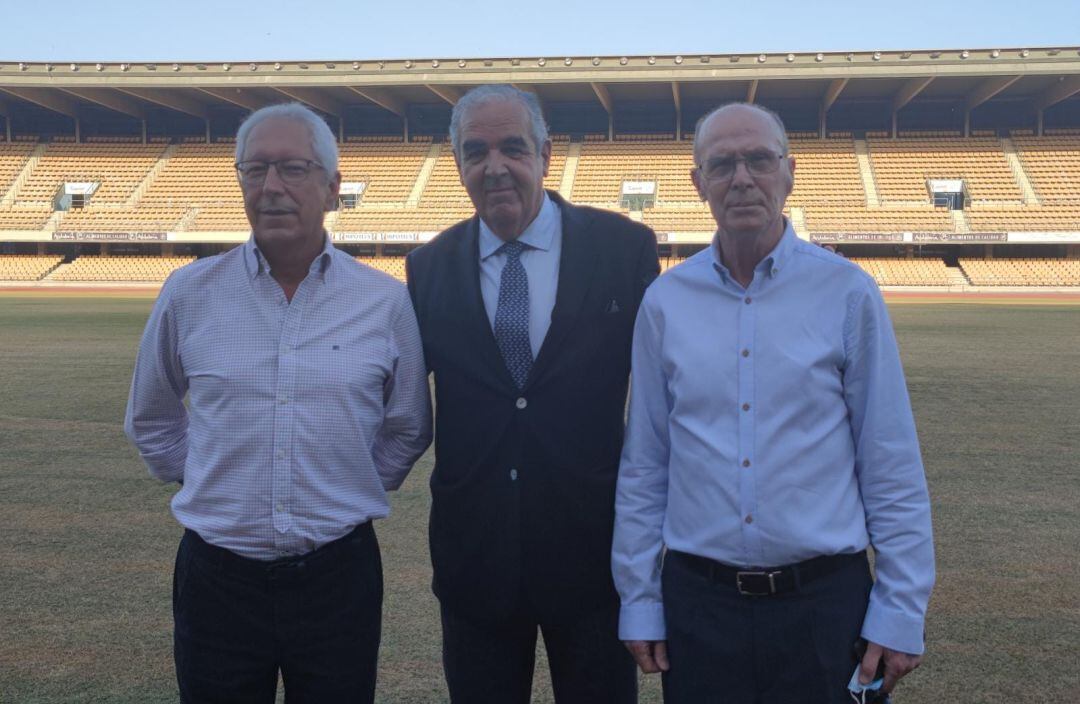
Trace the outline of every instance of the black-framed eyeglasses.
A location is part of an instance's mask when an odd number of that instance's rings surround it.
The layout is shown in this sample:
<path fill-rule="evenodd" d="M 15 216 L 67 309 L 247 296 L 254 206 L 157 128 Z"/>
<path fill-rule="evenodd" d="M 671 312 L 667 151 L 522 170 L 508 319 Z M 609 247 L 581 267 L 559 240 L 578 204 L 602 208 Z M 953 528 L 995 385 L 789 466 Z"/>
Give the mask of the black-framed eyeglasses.
<path fill-rule="evenodd" d="M 304 159 L 282 159 L 274 161 L 246 160 L 235 164 L 241 183 L 248 186 L 261 185 L 265 180 L 272 165 L 275 169 L 281 181 L 289 185 L 297 185 L 303 182 L 314 168 L 324 169 L 323 165 L 312 160 Z"/>
<path fill-rule="evenodd" d="M 747 170 L 751 175 L 762 176 L 774 173 L 778 170 L 780 163 L 786 156 L 785 154 L 777 154 L 770 152 L 760 152 L 741 157 L 720 157 L 707 160 L 698 166 L 699 170 L 710 180 L 723 181 L 731 179 L 734 175 L 739 163 L 744 163 Z"/>

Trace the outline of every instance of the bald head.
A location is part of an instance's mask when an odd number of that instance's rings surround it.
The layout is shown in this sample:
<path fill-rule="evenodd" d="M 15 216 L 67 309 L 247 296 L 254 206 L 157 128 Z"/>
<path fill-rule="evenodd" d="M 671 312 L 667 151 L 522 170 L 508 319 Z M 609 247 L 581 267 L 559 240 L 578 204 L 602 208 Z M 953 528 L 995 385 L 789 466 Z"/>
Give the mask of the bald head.
<path fill-rule="evenodd" d="M 701 164 L 700 147 L 702 143 L 702 136 L 715 121 L 734 117 L 744 119 L 754 114 L 768 120 L 775 135 L 780 154 L 787 154 L 789 146 L 784 123 L 777 113 L 767 108 L 753 103 L 733 102 L 721 106 L 711 111 L 698 120 L 695 129 L 693 149 L 695 163 Z"/>

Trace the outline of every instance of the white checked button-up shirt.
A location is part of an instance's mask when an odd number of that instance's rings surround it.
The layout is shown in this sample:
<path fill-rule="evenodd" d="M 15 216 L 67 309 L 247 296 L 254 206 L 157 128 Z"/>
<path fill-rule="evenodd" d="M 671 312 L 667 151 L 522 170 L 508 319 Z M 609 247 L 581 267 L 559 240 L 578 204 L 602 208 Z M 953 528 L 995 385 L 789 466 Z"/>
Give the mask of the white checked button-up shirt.
<path fill-rule="evenodd" d="M 246 557 L 266 559 L 305 553 L 346 534 L 357 525 L 389 514 L 386 492 L 397 488 L 431 441 L 430 397 L 418 328 L 406 288 L 390 277 L 361 265 L 328 242 L 289 303 L 253 240 L 227 253 L 198 261 L 174 273 L 162 289 L 141 341 L 124 428 L 155 477 L 184 484 L 171 503 L 177 520 L 209 542 Z"/>

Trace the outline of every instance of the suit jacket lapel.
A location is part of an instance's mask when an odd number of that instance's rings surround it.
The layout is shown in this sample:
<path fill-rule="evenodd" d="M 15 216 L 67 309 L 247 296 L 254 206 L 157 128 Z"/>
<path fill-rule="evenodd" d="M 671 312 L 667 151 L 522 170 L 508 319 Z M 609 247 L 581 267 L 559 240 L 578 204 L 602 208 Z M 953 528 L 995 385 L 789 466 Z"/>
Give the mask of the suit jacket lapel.
<path fill-rule="evenodd" d="M 557 193 L 549 191 L 549 196 L 560 206 L 562 222 L 562 249 L 560 258 L 557 293 L 550 326 L 530 375 L 530 384 L 549 366 L 558 353 L 564 339 L 573 326 L 581 310 L 582 304 L 592 282 L 595 263 L 599 253 L 596 249 L 594 239 L 587 236 L 591 218 L 586 211 L 577 208 L 559 197 Z"/>
<path fill-rule="evenodd" d="M 516 389 L 516 385 L 507 368 L 498 347 L 485 308 L 480 285 L 479 260 L 479 217 L 475 215 L 463 225 L 464 231 L 459 239 L 455 254 L 457 260 L 453 268 L 461 275 L 454 278 L 459 284 L 459 293 L 464 326 L 461 332 L 462 343 L 477 353 L 477 369 L 489 370 L 491 383 Z"/>

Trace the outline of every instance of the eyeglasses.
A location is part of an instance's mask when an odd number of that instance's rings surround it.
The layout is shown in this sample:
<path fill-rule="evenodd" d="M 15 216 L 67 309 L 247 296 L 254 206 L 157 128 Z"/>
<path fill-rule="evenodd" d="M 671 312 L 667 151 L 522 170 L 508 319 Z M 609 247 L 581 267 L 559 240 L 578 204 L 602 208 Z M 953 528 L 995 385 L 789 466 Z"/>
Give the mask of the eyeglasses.
<path fill-rule="evenodd" d="M 755 176 L 762 176 L 774 173 L 778 170 L 780 161 L 785 158 L 784 154 L 776 154 L 769 152 L 761 152 L 742 157 L 722 157 L 708 160 L 698 166 L 702 173 L 710 180 L 724 181 L 733 178 L 739 162 L 744 163 L 748 172 Z"/>
<path fill-rule="evenodd" d="M 303 182 L 314 168 L 324 169 L 322 165 L 317 162 L 306 159 L 283 159 L 274 161 L 249 160 L 240 162 L 235 164 L 241 183 L 246 186 L 252 186 L 261 185 L 265 180 L 272 165 L 275 169 L 281 181 L 289 185 L 297 185 Z"/>

